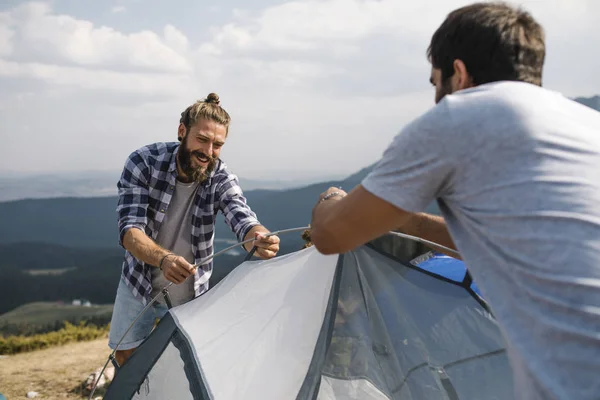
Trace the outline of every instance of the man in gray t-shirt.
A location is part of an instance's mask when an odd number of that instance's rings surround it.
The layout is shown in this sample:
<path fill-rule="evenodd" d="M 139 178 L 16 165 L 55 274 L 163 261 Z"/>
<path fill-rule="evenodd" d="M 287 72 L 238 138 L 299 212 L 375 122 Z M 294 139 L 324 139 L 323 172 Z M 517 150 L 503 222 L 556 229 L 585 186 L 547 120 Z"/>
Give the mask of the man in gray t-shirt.
<path fill-rule="evenodd" d="M 404 128 L 395 138 L 369 176 L 349 194 L 333 188 L 324 193 L 313 211 L 311 236 L 315 247 L 324 253 L 344 252 L 394 228 L 457 249 L 491 307 L 507 342 L 519 399 L 600 399 L 600 113 L 541 87 L 541 70 L 544 56 L 541 29 L 529 15 L 502 5 L 489 4 L 466 7 L 452 13 L 432 38 L 430 57 L 433 66 L 431 80 L 436 87 L 436 106 Z M 438 201 L 444 219 L 421 213 L 433 201 Z"/>

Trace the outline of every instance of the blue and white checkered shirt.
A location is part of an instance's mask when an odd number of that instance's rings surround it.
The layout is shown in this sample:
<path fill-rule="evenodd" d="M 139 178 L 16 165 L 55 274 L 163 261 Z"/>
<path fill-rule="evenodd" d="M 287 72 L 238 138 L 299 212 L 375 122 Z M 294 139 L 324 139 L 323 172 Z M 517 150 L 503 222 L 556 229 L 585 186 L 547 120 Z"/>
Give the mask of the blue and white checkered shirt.
<path fill-rule="evenodd" d="M 169 205 L 175 188 L 177 175 L 176 156 L 180 143 L 156 143 L 141 148 L 131 153 L 126 162 L 118 185 L 118 205 L 116 210 L 118 215 L 119 242 L 123 247 L 123 238 L 126 231 L 131 228 L 139 228 L 155 241 Z M 191 232 L 192 251 L 195 257 L 195 263 L 213 254 L 214 227 L 218 211 L 222 211 L 226 222 L 240 241 L 244 240 L 248 231 L 259 223 L 254 212 L 248 206 L 237 177 L 228 171 L 225 163 L 219 159 L 215 168 L 207 180 L 200 185 L 194 201 Z M 151 287 L 151 266 L 136 259 L 130 252 L 126 250 L 123 265 L 122 276 L 134 295 L 146 304 L 150 299 Z M 212 260 L 198 268 L 194 278 L 195 295 L 198 296 L 208 290 L 208 282 L 202 285 L 198 284 L 199 279 L 213 268 Z"/>

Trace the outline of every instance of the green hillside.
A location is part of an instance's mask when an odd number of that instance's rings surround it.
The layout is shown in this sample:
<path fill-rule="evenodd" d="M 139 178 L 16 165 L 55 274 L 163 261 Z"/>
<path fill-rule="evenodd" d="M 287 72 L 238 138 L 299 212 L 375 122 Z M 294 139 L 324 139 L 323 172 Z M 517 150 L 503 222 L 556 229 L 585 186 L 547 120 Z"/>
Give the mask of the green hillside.
<path fill-rule="evenodd" d="M 49 302 L 34 302 L 23 305 L 4 314 L 0 315 L 0 335 L 5 336 L 23 334 L 27 335 L 55 330 L 60 328 L 65 320 L 76 325 L 81 321 L 100 325 L 105 325 L 110 322 L 113 307 L 111 304 L 107 305 L 93 305 L 89 307 L 79 306 Z"/>
<path fill-rule="evenodd" d="M 51 244 L 36 244 L 41 251 L 51 255 L 46 258 L 47 265 L 51 265 L 58 269 L 67 269 L 59 274 L 32 274 L 27 263 L 23 263 L 17 252 L 12 249 L 13 245 L 4 245 L 0 260 L 0 274 L 2 278 L 3 289 L 0 293 L 0 315 L 20 306 L 32 302 L 54 302 L 61 301 L 68 303 L 75 299 L 86 299 L 95 304 L 113 304 L 120 276 L 123 257 L 123 251 L 120 247 L 116 247 L 102 251 L 94 250 L 66 249 L 65 256 L 60 252 L 66 248 Z M 211 278 L 211 285 L 215 285 L 235 267 L 243 261 L 244 255 L 224 254 L 215 259 L 213 276 Z M 291 243 L 282 244 L 282 253 L 296 250 L 301 247 L 300 235 L 297 235 Z M 75 268 L 62 268 L 74 265 L 69 257 L 70 254 L 81 254 Z M 36 270 L 49 271 L 40 267 L 45 264 L 37 263 Z M 16 244 L 15 247 L 19 247 L 23 244 Z"/>

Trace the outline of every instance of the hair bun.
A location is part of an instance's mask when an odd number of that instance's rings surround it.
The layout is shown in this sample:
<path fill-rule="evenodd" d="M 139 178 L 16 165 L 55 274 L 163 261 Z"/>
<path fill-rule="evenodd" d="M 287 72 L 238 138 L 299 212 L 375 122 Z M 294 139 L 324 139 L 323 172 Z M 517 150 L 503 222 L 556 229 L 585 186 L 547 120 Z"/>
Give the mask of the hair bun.
<path fill-rule="evenodd" d="M 219 105 L 220 103 L 219 96 L 215 93 L 210 93 L 207 97 L 205 101 L 208 103 L 211 103 Z"/>

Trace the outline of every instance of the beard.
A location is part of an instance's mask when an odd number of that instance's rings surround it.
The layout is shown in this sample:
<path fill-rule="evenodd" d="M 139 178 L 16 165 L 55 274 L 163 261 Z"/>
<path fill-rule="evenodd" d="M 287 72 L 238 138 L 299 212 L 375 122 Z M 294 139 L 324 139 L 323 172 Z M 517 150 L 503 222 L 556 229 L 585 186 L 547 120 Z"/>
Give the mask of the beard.
<path fill-rule="evenodd" d="M 449 78 L 444 81 L 442 81 L 441 89 L 438 91 L 436 91 L 435 102 L 436 104 L 440 102 L 445 96 L 451 94 L 452 92 L 452 83 L 450 78 Z"/>
<path fill-rule="evenodd" d="M 208 155 L 198 150 L 193 151 L 188 148 L 186 138 L 184 138 L 177 155 L 177 160 L 178 158 L 180 168 L 190 182 L 196 182 L 200 183 L 204 182 L 215 168 L 217 158 Z M 208 164 L 206 167 L 202 166 L 193 167 L 193 159 L 197 159 L 197 157 L 208 160 Z"/>

